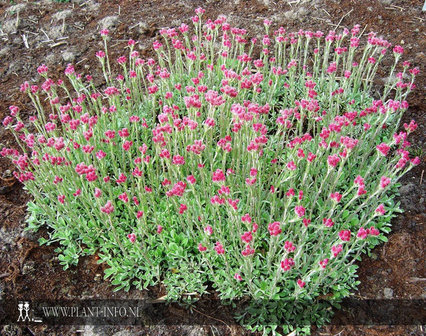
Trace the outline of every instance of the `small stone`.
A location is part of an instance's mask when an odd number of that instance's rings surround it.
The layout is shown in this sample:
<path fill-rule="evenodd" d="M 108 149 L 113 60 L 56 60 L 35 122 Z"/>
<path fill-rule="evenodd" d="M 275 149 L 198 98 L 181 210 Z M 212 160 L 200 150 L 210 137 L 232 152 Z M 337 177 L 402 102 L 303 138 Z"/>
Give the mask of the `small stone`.
<path fill-rule="evenodd" d="M 33 272 L 34 270 L 34 263 L 33 261 L 29 261 L 23 266 L 22 273 L 24 275 L 29 274 Z"/>
<path fill-rule="evenodd" d="M 10 19 L 12 20 L 7 20 L 3 22 L 2 27 L 1 27 L 4 33 L 10 34 L 11 33 L 15 33 L 17 30 L 16 20 L 14 19 Z"/>
<path fill-rule="evenodd" d="M 99 21 L 99 25 L 101 28 L 102 29 L 111 29 L 111 30 L 115 29 L 118 23 L 118 16 L 108 16 Z"/>
<path fill-rule="evenodd" d="M 24 3 L 19 3 L 21 4 L 17 4 L 12 6 L 7 9 L 7 10 L 10 14 L 14 14 L 19 12 L 23 10 L 26 6 L 26 4 Z"/>
<path fill-rule="evenodd" d="M 408 195 L 412 193 L 415 190 L 416 186 L 415 184 L 411 183 L 408 184 L 403 186 L 402 185 L 399 189 L 399 193 L 402 195 Z"/>
<path fill-rule="evenodd" d="M 383 293 L 385 298 L 388 299 L 394 298 L 393 297 L 393 290 L 390 288 L 384 288 L 384 289 Z"/>
<path fill-rule="evenodd" d="M 146 22 L 142 22 L 142 21 L 138 23 L 138 33 L 140 34 L 144 34 L 149 31 L 149 26 Z"/>
<path fill-rule="evenodd" d="M 64 20 L 68 17 L 72 15 L 72 10 L 70 9 L 66 9 L 68 10 L 65 10 L 58 12 L 53 15 L 52 16 L 53 19 L 58 21 L 60 20 Z"/>
<path fill-rule="evenodd" d="M 66 51 L 62 52 L 62 57 L 65 62 L 70 62 L 74 61 L 75 57 L 75 54 L 73 52 L 69 51 Z"/>

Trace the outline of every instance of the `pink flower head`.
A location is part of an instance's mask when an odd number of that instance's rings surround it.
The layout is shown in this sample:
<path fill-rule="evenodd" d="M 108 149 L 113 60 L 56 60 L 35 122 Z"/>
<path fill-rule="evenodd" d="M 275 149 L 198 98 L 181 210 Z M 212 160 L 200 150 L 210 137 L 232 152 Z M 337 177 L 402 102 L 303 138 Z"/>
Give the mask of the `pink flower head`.
<path fill-rule="evenodd" d="M 295 212 L 299 217 L 303 217 L 305 215 L 305 211 L 306 209 L 302 206 L 299 205 L 295 207 Z"/>
<path fill-rule="evenodd" d="M 101 211 L 107 214 L 109 214 L 113 212 L 114 210 L 114 208 L 110 200 L 108 200 L 106 204 L 102 207 L 101 206 Z"/>
<path fill-rule="evenodd" d="M 341 244 L 334 246 L 332 246 L 331 250 L 334 257 L 337 257 L 339 255 L 343 248 Z"/>
<path fill-rule="evenodd" d="M 336 167 L 340 160 L 339 156 L 335 154 L 334 155 L 330 155 L 327 160 L 328 163 L 330 167 Z"/>
<path fill-rule="evenodd" d="M 307 227 L 308 227 L 308 226 L 311 222 L 311 220 L 307 218 L 304 218 L 303 221 L 304 226 Z"/>
<path fill-rule="evenodd" d="M 48 71 L 48 67 L 44 64 L 40 65 L 37 69 L 37 72 L 41 75 L 46 74 Z"/>
<path fill-rule="evenodd" d="M 243 280 L 240 274 L 236 273 L 235 272 L 234 279 L 237 280 L 239 282 Z"/>
<path fill-rule="evenodd" d="M 138 218 L 136 219 L 141 219 L 139 218 L 143 217 L 144 212 L 142 211 L 137 211 L 136 217 Z"/>
<path fill-rule="evenodd" d="M 176 165 L 181 165 L 185 164 L 185 160 L 183 156 L 178 155 L 174 155 L 176 156 L 173 156 L 172 163 Z"/>
<path fill-rule="evenodd" d="M 295 163 L 293 162 L 295 161 L 290 161 L 287 165 L 287 167 L 288 169 L 293 171 L 296 170 L 297 167 Z"/>
<path fill-rule="evenodd" d="M 367 230 L 362 227 L 358 230 L 357 237 L 361 239 L 366 239 L 368 235 L 369 231 L 367 228 Z"/>
<path fill-rule="evenodd" d="M 128 238 L 131 243 L 134 243 L 136 240 L 136 235 L 133 233 L 131 233 L 127 235 Z"/>
<path fill-rule="evenodd" d="M 129 201 L 129 199 L 127 193 L 123 192 L 125 193 L 120 194 L 118 197 L 119 199 L 126 203 L 130 202 Z"/>
<path fill-rule="evenodd" d="M 95 188 L 94 195 L 97 199 L 98 198 L 101 197 L 102 193 L 102 192 L 99 188 Z"/>
<path fill-rule="evenodd" d="M 337 203 L 339 203 L 342 197 L 342 195 L 340 193 L 336 192 L 335 193 L 331 193 L 330 195 L 331 196 L 329 197 Z"/>
<path fill-rule="evenodd" d="M 218 241 L 215 244 L 214 250 L 215 248 L 215 250 L 218 255 L 226 253 L 225 252 L 225 251 L 222 244 Z"/>
<path fill-rule="evenodd" d="M 243 256 L 249 256 L 254 254 L 255 252 L 255 250 L 253 248 L 252 249 L 248 243 L 245 248 L 241 253 Z"/>
<path fill-rule="evenodd" d="M 246 222 L 251 223 L 252 219 L 248 213 L 246 214 L 241 217 L 242 222 Z"/>
<path fill-rule="evenodd" d="M 109 32 L 109 30 L 107 29 L 102 29 L 100 32 L 101 36 L 108 36 Z"/>
<path fill-rule="evenodd" d="M 65 195 L 59 195 L 57 198 L 60 203 L 63 204 L 65 203 Z"/>
<path fill-rule="evenodd" d="M 376 148 L 383 156 L 387 156 L 388 152 L 389 154 L 390 147 L 385 143 L 381 143 L 381 144 L 376 146 Z"/>
<path fill-rule="evenodd" d="M 221 169 L 217 169 L 213 174 L 212 179 L 213 182 L 216 182 L 225 181 L 226 178 L 224 173 Z"/>
<path fill-rule="evenodd" d="M 245 231 L 243 235 L 241 235 L 241 237 L 242 241 L 248 243 L 250 243 L 253 239 L 252 232 L 250 231 L 246 232 Z"/>
<path fill-rule="evenodd" d="M 362 185 L 358 187 L 357 196 L 360 196 L 366 194 L 367 192 L 364 186 L 365 185 Z"/>
<path fill-rule="evenodd" d="M 208 225 L 204 228 L 204 232 L 209 236 L 211 236 L 213 233 L 213 228 L 209 225 Z"/>
<path fill-rule="evenodd" d="M 324 269 L 325 269 L 326 265 L 327 266 L 329 260 L 330 259 L 326 258 L 324 259 L 319 262 L 320 267 Z"/>
<path fill-rule="evenodd" d="M 379 215 L 384 215 L 386 211 L 384 206 L 385 205 L 381 204 L 375 209 L 375 212 Z"/>
<path fill-rule="evenodd" d="M 341 230 L 338 235 L 339 235 L 339 238 L 343 241 L 349 241 L 351 237 L 351 231 L 349 230 Z"/>
<path fill-rule="evenodd" d="M 393 52 L 396 54 L 400 54 L 399 55 L 403 54 L 404 50 L 404 48 L 402 46 L 398 45 L 397 45 L 393 48 Z"/>
<path fill-rule="evenodd" d="M 334 222 L 329 218 L 324 218 L 323 220 L 323 224 L 327 227 L 331 227 L 334 226 Z"/>
<path fill-rule="evenodd" d="M 307 284 L 305 282 L 300 279 L 297 280 L 297 285 L 301 288 L 302 288 Z"/>
<path fill-rule="evenodd" d="M 354 183 L 360 186 L 364 186 L 364 181 L 363 177 L 362 177 L 359 175 L 355 178 Z"/>
<path fill-rule="evenodd" d="M 268 230 L 271 236 L 275 236 L 279 235 L 282 231 L 280 227 L 280 222 L 273 222 L 268 225 Z"/>
<path fill-rule="evenodd" d="M 294 251 L 296 248 L 294 244 L 290 241 L 286 241 L 284 245 L 285 250 L 288 252 L 294 252 Z"/>
<path fill-rule="evenodd" d="M 180 204 L 179 213 L 179 214 L 183 214 L 187 209 L 187 206 L 184 204 Z"/>
<path fill-rule="evenodd" d="M 195 184 L 196 182 L 196 180 L 194 176 L 193 175 L 189 175 L 187 178 L 187 181 L 191 184 Z"/>
<path fill-rule="evenodd" d="M 368 229 L 370 235 L 374 236 L 378 236 L 380 234 L 379 230 L 378 230 L 374 227 L 370 227 L 370 229 Z"/>
<path fill-rule="evenodd" d="M 202 243 L 199 243 L 198 246 L 198 250 L 201 252 L 203 252 L 207 250 L 207 247 L 203 246 Z"/>
<path fill-rule="evenodd" d="M 287 258 L 283 260 L 280 265 L 283 271 L 288 271 L 294 266 L 294 262 L 293 258 Z"/>
<path fill-rule="evenodd" d="M 163 229 L 164 228 L 160 225 L 157 225 L 157 233 L 160 234 L 161 234 L 161 233 Z"/>

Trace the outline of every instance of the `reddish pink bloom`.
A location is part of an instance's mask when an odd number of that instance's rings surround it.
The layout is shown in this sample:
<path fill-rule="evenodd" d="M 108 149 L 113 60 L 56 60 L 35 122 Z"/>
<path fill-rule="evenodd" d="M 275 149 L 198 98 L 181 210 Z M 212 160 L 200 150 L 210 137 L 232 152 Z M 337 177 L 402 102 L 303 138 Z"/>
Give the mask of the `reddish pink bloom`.
<path fill-rule="evenodd" d="M 252 255 L 256 252 L 255 251 L 253 248 L 251 248 L 249 244 L 247 244 L 244 250 L 241 252 L 243 256 L 247 256 Z"/>
<path fill-rule="evenodd" d="M 336 167 L 340 160 L 340 159 L 338 155 L 334 154 L 335 155 L 330 155 L 327 160 L 327 161 L 329 165 L 330 166 L 334 168 L 335 167 Z"/>
<path fill-rule="evenodd" d="M 101 211 L 107 214 L 109 214 L 113 212 L 114 210 L 114 208 L 110 200 L 108 200 L 106 204 L 102 207 L 101 206 Z"/>
<path fill-rule="evenodd" d="M 290 161 L 287 165 L 287 167 L 288 169 L 293 171 L 296 170 L 297 167 L 295 163 L 293 162 L 295 161 Z"/>
<path fill-rule="evenodd" d="M 331 227 L 334 226 L 334 222 L 329 218 L 324 218 L 323 220 L 323 224 L 327 227 Z"/>
<path fill-rule="evenodd" d="M 358 230 L 357 237 L 361 239 L 366 239 L 368 235 L 369 231 L 368 229 L 366 230 L 362 227 Z"/>
<path fill-rule="evenodd" d="M 257 179 L 255 178 L 251 179 L 247 178 L 246 180 L 246 184 L 248 185 L 252 185 L 256 183 Z"/>
<path fill-rule="evenodd" d="M 137 216 L 137 219 L 141 218 L 143 216 L 144 212 L 142 211 L 137 211 L 136 218 Z"/>
<path fill-rule="evenodd" d="M 376 146 L 376 148 L 383 156 L 387 156 L 388 152 L 389 152 L 390 148 L 386 143 L 381 143 L 381 144 Z"/>
<path fill-rule="evenodd" d="M 340 193 L 336 192 L 334 193 L 332 193 L 330 194 L 330 198 L 334 200 L 334 201 L 338 203 L 341 200 L 342 196 Z"/>
<path fill-rule="evenodd" d="M 207 250 L 207 247 L 204 246 L 200 243 L 199 242 L 198 249 L 200 252 L 203 252 Z"/>
<path fill-rule="evenodd" d="M 357 193 L 358 197 L 359 196 L 366 194 L 367 192 L 364 186 L 362 185 L 360 186 L 359 187 Z"/>
<path fill-rule="evenodd" d="M 131 233 L 127 235 L 128 238 L 131 243 L 134 243 L 136 240 L 136 235 L 133 233 Z"/>
<path fill-rule="evenodd" d="M 242 234 L 241 237 L 242 241 L 248 243 L 250 243 L 253 239 L 252 232 L 248 231 L 249 232 L 244 232 L 243 236 Z"/>
<path fill-rule="evenodd" d="M 80 195 L 81 193 L 81 189 L 77 189 L 75 193 L 73 193 L 73 196 L 76 197 Z"/>
<path fill-rule="evenodd" d="M 308 155 L 307 160 L 310 162 L 314 161 L 317 156 L 314 154 L 310 152 Z"/>
<path fill-rule="evenodd" d="M 185 164 L 185 160 L 183 156 L 178 155 L 174 155 L 176 156 L 173 156 L 172 163 L 176 165 L 181 165 Z"/>
<path fill-rule="evenodd" d="M 291 197 L 295 195 L 295 190 L 292 188 L 291 188 L 287 191 L 286 195 L 287 197 Z"/>
<path fill-rule="evenodd" d="M 400 54 L 399 55 L 403 54 L 404 50 L 404 48 L 402 46 L 398 45 L 397 45 L 393 48 L 393 52 L 396 54 Z"/>
<path fill-rule="evenodd" d="M 180 204 L 179 213 L 179 214 L 183 214 L 187 209 L 187 206 L 184 204 Z"/>
<path fill-rule="evenodd" d="M 364 181 L 363 177 L 362 177 L 359 175 L 355 178 L 354 183 L 360 186 L 363 186 L 364 185 Z"/>
<path fill-rule="evenodd" d="M 377 236 L 381 233 L 374 227 L 370 227 L 369 232 L 370 235 L 375 236 Z"/>
<path fill-rule="evenodd" d="M 268 230 L 271 236 L 275 236 L 279 235 L 282 231 L 280 227 L 280 222 L 273 222 L 268 225 Z"/>
<path fill-rule="evenodd" d="M 209 225 L 208 225 L 204 228 L 204 232 L 209 236 L 211 236 L 213 233 L 213 228 Z"/>
<path fill-rule="evenodd" d="M 95 188 L 94 195 L 97 199 L 98 198 L 101 197 L 102 193 L 102 192 L 99 188 Z"/>
<path fill-rule="evenodd" d="M 132 145 L 134 143 L 131 141 L 125 141 L 122 146 L 122 148 L 126 151 L 128 151 Z"/>
<path fill-rule="evenodd" d="M 304 218 L 303 221 L 304 226 L 307 227 L 308 227 L 308 226 L 311 222 L 311 220 L 306 218 Z"/>
<path fill-rule="evenodd" d="M 237 280 L 239 282 L 243 280 L 240 274 L 236 273 L 235 272 L 234 279 Z"/>
<path fill-rule="evenodd" d="M 251 223 L 252 219 L 248 213 L 246 214 L 241 217 L 242 222 L 246 222 Z"/>
<path fill-rule="evenodd" d="M 225 181 L 225 177 L 226 178 L 224 173 L 221 169 L 217 169 L 213 174 L 212 179 L 213 182 L 216 182 Z"/>
<path fill-rule="evenodd" d="M 126 203 L 129 202 L 129 199 L 127 194 L 125 193 L 123 193 L 119 195 L 118 198 L 124 202 Z"/>
<path fill-rule="evenodd" d="M 349 230 L 341 230 L 339 233 L 339 238 L 343 241 L 349 241 L 351 237 L 351 231 Z"/>
<path fill-rule="evenodd" d="M 326 258 L 322 260 L 319 262 L 320 267 L 324 269 L 327 265 L 329 260 L 330 259 Z"/>
<path fill-rule="evenodd" d="M 331 250 L 334 257 L 337 257 L 339 255 L 343 248 L 341 244 L 334 246 L 332 246 Z"/>
<path fill-rule="evenodd" d="M 288 252 L 294 252 L 294 251 L 296 248 L 292 242 L 290 241 L 286 241 L 284 245 L 285 250 Z"/>
<path fill-rule="evenodd" d="M 222 244 L 218 241 L 215 244 L 214 250 L 215 248 L 215 250 L 218 255 L 226 253 L 225 252 L 225 251 Z"/>
<path fill-rule="evenodd" d="M 288 271 L 294 266 L 294 262 L 293 258 L 287 258 L 283 260 L 280 265 L 283 271 Z"/>
<path fill-rule="evenodd" d="M 161 234 L 161 233 L 163 229 L 164 228 L 160 225 L 157 225 L 157 233 L 160 234 Z"/>
<path fill-rule="evenodd" d="M 127 179 L 127 176 L 125 174 L 121 173 L 119 176 L 119 178 L 115 181 L 120 184 L 120 183 L 124 183 Z"/>
<path fill-rule="evenodd" d="M 305 282 L 300 279 L 297 280 L 297 285 L 301 288 L 302 288 L 307 284 Z"/>
<path fill-rule="evenodd" d="M 187 181 L 191 184 L 195 184 L 196 182 L 196 180 L 194 176 L 193 175 L 189 175 L 187 178 Z"/>
<path fill-rule="evenodd" d="M 63 204 L 65 203 L 65 195 L 59 195 L 57 198 L 60 203 Z"/>
<path fill-rule="evenodd" d="M 299 217 L 303 217 L 305 215 L 305 211 L 306 209 L 302 206 L 299 205 L 295 207 L 295 212 Z"/>
<path fill-rule="evenodd" d="M 386 211 L 384 206 L 385 205 L 381 204 L 376 208 L 375 212 L 380 215 L 384 215 Z"/>

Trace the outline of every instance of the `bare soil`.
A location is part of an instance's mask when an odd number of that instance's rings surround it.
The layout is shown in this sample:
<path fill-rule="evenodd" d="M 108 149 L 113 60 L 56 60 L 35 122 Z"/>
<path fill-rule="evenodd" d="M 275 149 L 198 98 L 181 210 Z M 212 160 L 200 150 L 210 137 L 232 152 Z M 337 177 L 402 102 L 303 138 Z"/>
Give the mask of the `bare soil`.
<path fill-rule="evenodd" d="M 182 0 L 170 1 L 152 1 L 0 1 L 0 121 L 7 115 L 10 104 L 19 106 L 27 118 L 32 109 L 29 100 L 19 92 L 19 85 L 25 80 L 37 80 L 36 67 L 43 63 L 48 64 L 51 74 L 62 74 L 67 63 L 74 62 L 77 70 L 86 74 L 99 71 L 94 53 L 101 48 L 98 32 L 103 27 L 113 32 L 109 47 L 115 57 L 122 54 L 128 38 L 136 39 L 141 55 L 151 55 L 151 45 L 162 27 L 178 26 L 181 21 L 187 22 L 196 7 L 201 6 L 206 9 L 206 16 L 213 18 L 220 14 L 228 15 L 232 24 L 246 28 L 254 35 L 261 36 L 264 18 L 272 19 L 275 26 L 283 26 L 289 31 L 301 29 L 328 30 L 360 24 L 368 31 L 375 31 L 394 44 L 401 44 L 405 50 L 404 58 L 420 68 L 421 72 L 416 81 L 417 88 L 409 97 L 410 107 L 402 119 L 405 123 L 414 118 L 419 125 L 418 131 L 409 138 L 414 150 L 423 162 L 403 178 L 399 199 L 405 212 L 393 220 L 393 231 L 389 236 L 389 242 L 375 249 L 372 258 L 365 257 L 359 264 L 359 278 L 361 282 L 357 295 L 364 298 L 425 299 L 425 267 L 423 255 L 425 243 L 425 141 L 425 52 L 426 48 L 425 13 L 421 11 L 423 0 L 405 0 L 334 1 L 328 0 L 298 1 L 249 0 L 205 1 Z M 161 286 L 148 291 L 113 292 L 110 284 L 103 280 L 103 266 L 97 264 L 95 256 L 82 258 L 78 266 L 63 272 L 54 251 L 55 246 L 39 246 L 36 240 L 46 234 L 43 230 L 35 234 L 24 232 L 26 204 L 30 199 L 19 182 L 12 178 L 13 165 L 7 160 L 0 157 L 0 299 L 55 300 L 71 298 L 125 298 L 140 299 L 148 297 L 158 297 L 164 294 Z M 1 335 L 244 335 L 249 333 L 233 323 L 230 309 L 219 305 L 217 300 L 207 298 L 202 304 L 206 309 L 190 312 L 175 305 L 164 308 L 164 315 L 177 324 L 146 327 L 116 326 L 64 326 L 50 327 L 43 325 L 18 326 L 14 325 L 2 326 Z M 313 331 L 315 335 L 424 335 L 422 326 L 340 326 L 334 325 Z M 13 136 L 0 126 L 0 144 L 10 147 L 15 143 Z M 205 326 L 194 325 L 195 321 Z"/>

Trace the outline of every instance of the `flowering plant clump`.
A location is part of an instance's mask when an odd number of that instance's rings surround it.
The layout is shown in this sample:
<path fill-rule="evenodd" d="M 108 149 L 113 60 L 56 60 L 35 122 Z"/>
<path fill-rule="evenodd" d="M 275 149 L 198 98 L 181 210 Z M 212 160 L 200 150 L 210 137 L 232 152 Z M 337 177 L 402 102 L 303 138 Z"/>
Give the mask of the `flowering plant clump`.
<path fill-rule="evenodd" d="M 197 8 L 191 30 L 188 25 L 160 30 L 162 39 L 153 43 L 156 59 L 140 59 L 133 40 L 128 41 L 129 55 L 117 58 L 119 72 L 113 73 L 107 48 L 108 30 L 100 31 L 106 48 L 96 53 L 103 71 L 105 87 L 96 87 L 91 76 L 76 73 L 71 63 L 64 72 L 70 84 L 49 78 L 47 66 L 42 65 L 37 69 L 44 81 L 40 86 L 23 83 L 20 90 L 29 95 L 37 111 L 25 125 L 15 105 L 2 124 L 14 132 L 23 152 L 3 147 L 0 154 L 10 157 L 17 168 L 15 175 L 34 198 L 28 206 L 30 228 L 48 225 L 50 237 L 41 243 L 59 242 L 59 260 L 66 268 L 77 263 L 79 256 L 97 254 L 109 267 L 104 273 L 118 289 L 142 288 L 159 283 L 165 284 L 169 299 L 188 298 L 187 293 L 204 294 L 210 282 L 222 299 L 251 298 L 250 307 L 238 316 L 241 321 L 253 329 L 275 331 L 279 325 L 286 331 L 296 326 L 326 323 L 329 313 L 316 298 L 327 296 L 339 301 L 357 286 L 355 261 L 386 238 L 392 217 L 399 208 L 393 201 L 398 179 L 420 161 L 409 156 L 407 137 L 417 126 L 414 120 L 398 133 L 401 115 L 408 107 L 407 96 L 414 87 L 414 78 L 418 71 L 407 62 L 398 65 L 403 49 L 370 33 L 365 44 L 361 42 L 360 28 L 329 33 L 304 31 L 289 33 L 282 27 L 270 33 L 270 21 L 264 20 L 265 31 L 256 56 L 256 39 L 248 39 L 246 30 L 232 27 L 223 16 L 202 22 L 203 10 Z M 379 65 L 387 52 L 393 53 L 395 61 L 380 97 L 373 98 L 370 92 Z"/>

